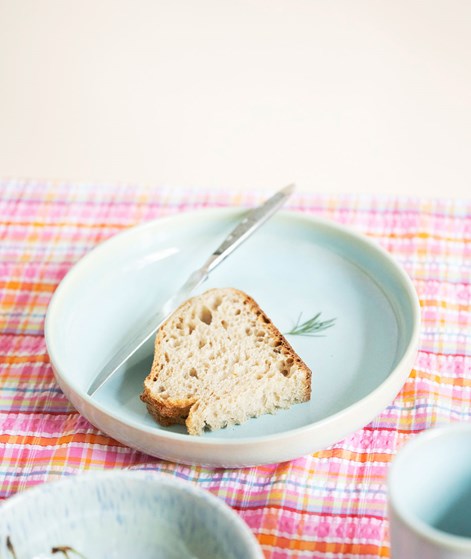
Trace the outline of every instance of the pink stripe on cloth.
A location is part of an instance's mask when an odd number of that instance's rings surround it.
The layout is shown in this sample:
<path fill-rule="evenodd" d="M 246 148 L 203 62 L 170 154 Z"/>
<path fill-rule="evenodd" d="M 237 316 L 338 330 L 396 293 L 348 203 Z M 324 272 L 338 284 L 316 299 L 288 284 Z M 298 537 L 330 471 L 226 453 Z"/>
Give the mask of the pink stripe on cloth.
<path fill-rule="evenodd" d="M 386 477 L 391 459 L 409 439 L 430 426 L 458 421 L 471 421 L 471 281 L 470 272 L 471 242 L 471 202 L 458 200 L 295 193 L 286 207 L 297 212 L 324 217 L 366 234 L 388 250 L 410 275 L 420 297 L 423 319 L 419 353 L 410 375 L 399 395 L 371 423 L 328 449 L 284 463 L 232 470 L 185 466 L 153 458 L 127 447 L 101 433 L 73 409 L 56 384 L 44 343 L 44 316 L 55 288 L 73 264 L 101 241 L 128 227 L 168 215 L 209 207 L 250 206 L 267 197 L 267 191 L 236 192 L 191 188 L 147 187 L 125 184 L 114 185 L 70 184 L 23 181 L 0 182 L 0 496 L 4 499 L 32 485 L 85 471 L 113 468 L 154 470 L 191 481 L 219 496 L 244 518 L 260 541 L 267 559 L 296 559 L 304 557 L 323 559 L 373 559 L 389 557 L 388 523 L 386 513 Z"/>

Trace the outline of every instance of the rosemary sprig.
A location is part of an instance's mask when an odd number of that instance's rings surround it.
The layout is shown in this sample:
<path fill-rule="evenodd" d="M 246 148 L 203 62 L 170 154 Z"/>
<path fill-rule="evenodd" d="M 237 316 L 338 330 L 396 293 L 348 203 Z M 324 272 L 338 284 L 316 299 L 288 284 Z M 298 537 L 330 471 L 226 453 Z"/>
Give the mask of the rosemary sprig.
<path fill-rule="evenodd" d="M 69 546 L 58 546 L 52 548 L 51 551 L 52 554 L 60 553 L 64 554 L 63 555 L 66 559 L 70 559 L 69 553 L 72 553 L 84 559 L 86 558 L 80 553 L 71 547 Z"/>
<path fill-rule="evenodd" d="M 301 323 L 302 314 L 301 312 L 296 323 L 294 327 L 290 331 L 285 334 L 289 335 L 296 335 L 309 336 L 314 337 L 319 335 L 319 333 L 333 326 L 335 322 L 336 318 L 320 321 L 321 311 L 314 316 L 310 319 L 306 321 Z"/>
<path fill-rule="evenodd" d="M 12 543 L 9 534 L 6 539 L 6 546 L 8 551 L 10 555 L 13 559 L 17 559 L 17 555 L 16 554 L 15 549 Z"/>

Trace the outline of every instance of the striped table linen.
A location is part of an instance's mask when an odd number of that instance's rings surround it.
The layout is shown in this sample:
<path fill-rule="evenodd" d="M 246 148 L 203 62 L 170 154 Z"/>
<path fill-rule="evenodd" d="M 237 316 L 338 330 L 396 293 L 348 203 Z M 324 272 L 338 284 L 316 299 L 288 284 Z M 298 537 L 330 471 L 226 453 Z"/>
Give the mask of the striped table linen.
<path fill-rule="evenodd" d="M 471 420 L 471 283 L 471 201 L 460 200 L 295 193 L 286 206 L 293 211 L 325 217 L 364 233 L 388 250 L 412 278 L 421 302 L 422 324 L 419 352 L 412 372 L 395 401 L 368 425 L 338 443 L 319 452 L 286 463 L 232 470 L 192 467 L 159 460 L 122 445 L 97 430 L 74 410 L 55 382 L 46 350 L 43 332 L 46 309 L 53 292 L 70 267 L 99 242 L 130 226 L 167 215 L 205 207 L 251 206 L 264 200 L 268 191 L 234 192 L 218 190 L 110 185 L 67 184 L 26 181 L 2 181 L 0 185 L 0 498 L 4 499 L 31 486 L 81 472 L 113 468 L 154 470 L 190 481 L 222 498 L 247 522 L 259 540 L 267 559 L 302 558 L 389 558 L 388 529 L 385 486 L 388 467 L 397 450 L 418 433 L 434 425 Z"/>

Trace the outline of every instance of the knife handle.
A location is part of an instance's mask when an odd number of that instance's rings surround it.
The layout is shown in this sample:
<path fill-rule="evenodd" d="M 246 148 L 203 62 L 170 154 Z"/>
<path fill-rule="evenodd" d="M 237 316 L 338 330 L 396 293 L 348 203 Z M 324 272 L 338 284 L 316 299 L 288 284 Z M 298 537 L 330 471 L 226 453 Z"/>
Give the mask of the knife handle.
<path fill-rule="evenodd" d="M 229 234 L 213 253 L 202 268 L 208 273 L 212 270 L 237 248 L 249 236 L 272 216 L 285 201 L 294 189 L 294 185 L 289 185 L 276 193 L 261 205 L 248 211 L 246 215 Z"/>

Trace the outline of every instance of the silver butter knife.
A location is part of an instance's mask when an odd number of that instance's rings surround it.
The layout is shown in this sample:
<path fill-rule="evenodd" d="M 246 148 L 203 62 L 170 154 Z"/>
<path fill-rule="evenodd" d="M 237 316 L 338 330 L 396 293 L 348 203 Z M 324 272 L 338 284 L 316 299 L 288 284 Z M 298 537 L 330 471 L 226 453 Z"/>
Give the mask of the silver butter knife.
<path fill-rule="evenodd" d="M 87 394 L 91 396 L 123 365 L 141 348 L 144 343 L 154 336 L 162 324 L 178 306 L 188 298 L 193 290 L 206 280 L 210 272 L 214 269 L 276 212 L 284 203 L 294 190 L 294 185 L 292 184 L 279 191 L 259 206 L 248 211 L 242 220 L 232 231 L 201 267 L 192 273 L 183 285 L 163 306 L 158 313 L 143 325 L 142 329 L 123 346 L 100 371 L 89 387 Z"/>

